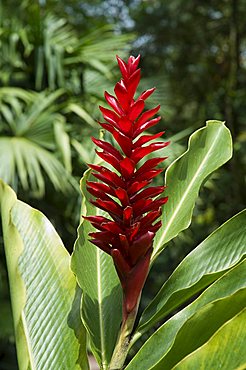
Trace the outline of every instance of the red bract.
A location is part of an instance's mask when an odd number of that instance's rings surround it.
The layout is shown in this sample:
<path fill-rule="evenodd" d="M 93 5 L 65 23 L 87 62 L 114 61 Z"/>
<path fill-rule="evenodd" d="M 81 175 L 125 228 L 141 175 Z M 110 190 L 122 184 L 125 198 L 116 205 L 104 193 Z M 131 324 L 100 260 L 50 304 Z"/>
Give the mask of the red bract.
<path fill-rule="evenodd" d="M 91 203 L 109 214 L 110 218 L 99 216 L 91 216 L 85 217 L 99 231 L 90 233 L 92 243 L 107 253 L 112 256 L 123 290 L 123 309 L 125 318 L 136 307 L 145 281 L 148 273 L 153 241 L 156 232 L 161 226 L 161 221 L 157 221 L 161 213 L 161 207 L 167 201 L 167 197 L 157 197 L 164 192 L 164 186 L 149 186 L 153 178 L 163 170 L 155 168 L 166 158 L 153 158 L 139 165 L 139 161 L 151 153 L 165 147 L 167 142 L 149 142 L 161 136 L 163 132 L 153 135 L 147 135 L 139 136 L 143 131 L 155 125 L 160 121 L 160 117 L 152 118 L 159 111 L 160 105 L 144 112 L 145 100 L 154 92 L 155 88 L 144 91 L 136 100 L 134 96 L 140 80 L 140 69 L 137 69 L 140 57 L 135 58 L 131 55 L 126 63 L 118 57 L 117 58 L 122 77 L 115 87 L 115 97 L 105 91 L 105 99 L 111 109 L 99 107 L 106 122 L 99 124 L 106 130 L 110 132 L 118 145 L 114 146 L 105 141 L 92 138 L 93 142 L 103 151 L 96 151 L 101 158 L 112 166 L 115 171 L 99 165 L 90 165 L 93 171 L 92 175 L 101 182 L 87 181 L 87 190 L 96 198 Z"/>

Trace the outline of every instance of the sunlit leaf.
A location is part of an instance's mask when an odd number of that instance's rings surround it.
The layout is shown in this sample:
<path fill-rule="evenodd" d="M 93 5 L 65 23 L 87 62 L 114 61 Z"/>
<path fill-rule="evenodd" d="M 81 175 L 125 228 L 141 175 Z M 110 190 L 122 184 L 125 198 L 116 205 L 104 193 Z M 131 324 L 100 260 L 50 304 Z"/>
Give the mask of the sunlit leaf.
<path fill-rule="evenodd" d="M 218 121 L 208 121 L 206 126 L 200 129 L 191 135 L 188 146 L 188 150 L 168 167 L 166 174 L 166 183 L 167 189 L 164 194 L 170 198 L 164 208 L 162 218 L 163 226 L 156 235 L 152 260 L 154 260 L 163 249 L 166 244 L 183 230 L 187 228 L 190 224 L 193 210 L 199 191 L 200 187 L 209 175 L 232 157 L 232 144 L 230 132 L 222 122 Z"/>
<path fill-rule="evenodd" d="M 1 181 L 0 186 L 0 200 L 5 250 L 10 286 L 19 368 L 21 370 L 48 370 L 52 369 L 87 370 L 88 366 L 86 351 L 86 335 L 80 319 L 79 310 L 81 291 L 76 285 L 76 280 L 69 268 L 70 257 L 63 245 L 61 240 L 51 224 L 43 214 L 24 203 L 16 199 L 15 193 Z"/>
<path fill-rule="evenodd" d="M 83 293 L 82 302 L 82 320 L 88 332 L 93 353 L 102 368 L 107 369 L 115 344 L 120 326 L 122 313 L 121 302 L 121 287 L 112 260 L 112 258 L 88 241 L 88 233 L 94 230 L 90 223 L 83 219 L 78 231 L 78 236 L 72 258 L 72 270 L 76 275 L 78 283 L 82 289 Z M 81 185 L 83 196 L 82 215 L 94 215 L 100 211 L 90 204 L 89 200 L 90 196 L 86 189 L 86 182 L 90 174 L 89 169 L 84 175 Z"/>
<path fill-rule="evenodd" d="M 246 313 L 246 309 L 244 309 L 236 316 L 224 324 L 214 335 L 208 342 L 185 358 L 172 369 L 175 370 L 192 370 L 198 367 L 200 369 L 220 369 L 218 368 L 243 370 L 246 366 L 246 353 L 245 349 L 246 343 L 246 332 L 245 327 Z"/>
<path fill-rule="evenodd" d="M 129 370 L 137 370 L 141 366 L 141 370 L 158 369 L 171 369 L 181 359 L 205 343 L 221 326 L 244 308 L 246 296 L 246 261 L 244 260 L 226 273 L 209 287 L 191 304 L 176 314 L 159 328 L 147 341 L 141 348 L 126 369 Z"/>
<path fill-rule="evenodd" d="M 146 330 L 165 317 L 176 308 L 187 302 L 190 298 L 213 282 L 222 275 L 229 269 L 237 264 L 246 254 L 246 235 L 245 231 L 246 217 L 246 209 L 226 222 L 206 239 L 183 260 L 163 286 L 155 297 L 145 310 L 140 320 L 139 326 L 135 335 L 135 338 L 139 337 Z"/>

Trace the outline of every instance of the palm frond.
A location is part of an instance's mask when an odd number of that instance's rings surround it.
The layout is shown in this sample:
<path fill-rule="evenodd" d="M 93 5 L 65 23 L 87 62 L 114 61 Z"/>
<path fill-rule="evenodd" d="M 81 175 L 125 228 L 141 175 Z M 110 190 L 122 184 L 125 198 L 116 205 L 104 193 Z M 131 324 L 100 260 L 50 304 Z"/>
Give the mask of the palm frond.
<path fill-rule="evenodd" d="M 36 89 L 41 89 L 44 75 L 47 71 L 48 84 L 51 89 L 55 89 L 57 87 L 64 87 L 65 83 L 64 60 L 66 53 L 71 54 L 79 43 L 75 32 L 65 19 L 55 17 L 54 15 L 48 14 L 44 19 L 42 28 L 43 32 L 42 37 L 43 41 L 42 45 L 38 47 L 37 69 L 36 80 Z"/>
<path fill-rule="evenodd" d="M 48 178 L 56 190 L 66 192 L 72 189 L 72 184 L 76 187 L 75 182 L 71 174 L 71 157 L 70 140 L 65 128 L 66 118 L 61 112 L 61 106 L 58 101 L 64 92 L 61 89 L 51 93 L 45 91 L 40 93 L 31 91 L 27 92 L 21 89 L 11 88 L 2 88 L 0 91 L 0 125 L 2 128 L 2 138 L 0 138 L 0 162 L 1 164 L 0 175 L 6 182 L 10 184 L 16 189 L 19 183 L 24 190 L 28 190 L 32 192 L 37 196 L 44 196 L 45 188 L 45 180 Z"/>
<path fill-rule="evenodd" d="M 18 182 L 24 190 L 32 192 L 34 196 L 43 196 L 45 192 L 45 176 L 47 176 L 56 190 L 64 192 L 70 192 L 75 185 L 75 182 L 56 157 L 51 152 L 24 138 L 2 137 L 0 140 L 0 177 L 14 188 L 18 190 Z"/>

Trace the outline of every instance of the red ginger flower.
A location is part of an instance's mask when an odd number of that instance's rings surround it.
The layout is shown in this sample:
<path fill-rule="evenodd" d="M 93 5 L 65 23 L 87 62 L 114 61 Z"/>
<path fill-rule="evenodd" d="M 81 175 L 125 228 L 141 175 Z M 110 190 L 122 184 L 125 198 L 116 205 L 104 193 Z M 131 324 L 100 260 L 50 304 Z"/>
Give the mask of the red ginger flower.
<path fill-rule="evenodd" d="M 155 125 L 160 121 L 161 117 L 153 118 L 160 108 L 160 105 L 144 112 L 145 100 L 154 92 L 155 88 L 144 91 L 136 100 L 134 96 L 140 80 L 140 69 L 137 69 L 140 58 L 140 54 L 137 58 L 130 56 L 127 63 L 118 57 L 117 58 L 122 77 L 121 81 L 116 83 L 114 90 L 116 98 L 105 91 L 105 98 L 108 104 L 113 110 L 99 107 L 102 113 L 106 123 L 99 123 L 104 129 L 110 132 L 119 146 L 120 150 L 105 141 L 92 138 L 93 142 L 103 151 L 96 151 L 101 158 L 113 166 L 117 173 L 101 165 L 89 165 L 93 170 L 92 175 L 101 182 L 87 181 L 87 191 L 97 199 L 91 200 L 92 204 L 109 213 L 111 219 L 100 216 L 90 216 L 86 217 L 98 231 L 90 233 L 92 243 L 107 253 L 112 256 L 123 290 L 123 310 L 125 318 L 137 305 L 145 281 L 148 273 L 154 235 L 161 226 L 161 221 L 155 222 L 161 214 L 161 207 L 167 200 L 167 196 L 152 200 L 165 191 L 163 186 L 148 186 L 154 177 L 163 171 L 155 167 L 167 157 L 149 159 L 138 168 L 138 162 L 147 155 L 168 145 L 170 143 L 156 142 L 144 145 L 161 136 L 164 132 L 153 135 L 147 135 L 139 136 L 143 131 Z"/>

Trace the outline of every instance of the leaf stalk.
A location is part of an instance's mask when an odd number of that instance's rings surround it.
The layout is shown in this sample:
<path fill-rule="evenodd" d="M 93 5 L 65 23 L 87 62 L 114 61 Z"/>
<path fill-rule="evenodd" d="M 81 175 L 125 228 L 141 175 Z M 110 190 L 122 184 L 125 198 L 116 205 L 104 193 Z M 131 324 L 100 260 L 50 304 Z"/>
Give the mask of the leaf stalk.
<path fill-rule="evenodd" d="M 122 324 L 120 332 L 112 357 L 109 367 L 109 370 L 122 370 L 129 350 L 130 346 L 131 335 L 133 330 L 134 325 L 138 309 L 138 303 L 133 310 L 127 316 L 122 323 Z"/>

